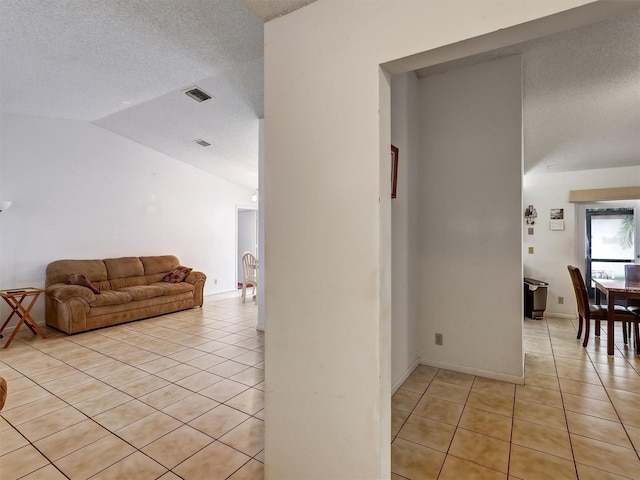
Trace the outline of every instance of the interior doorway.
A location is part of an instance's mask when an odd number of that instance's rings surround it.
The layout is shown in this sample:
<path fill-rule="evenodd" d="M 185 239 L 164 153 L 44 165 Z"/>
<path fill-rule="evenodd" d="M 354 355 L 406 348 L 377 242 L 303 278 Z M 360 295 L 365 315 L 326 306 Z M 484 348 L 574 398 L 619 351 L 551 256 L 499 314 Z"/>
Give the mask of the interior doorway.
<path fill-rule="evenodd" d="M 242 269 L 242 255 L 248 251 L 252 253 L 257 257 L 258 255 L 258 212 L 256 209 L 247 207 L 237 207 L 237 228 L 236 275 L 238 288 L 241 288 L 241 284 L 243 276 Z"/>

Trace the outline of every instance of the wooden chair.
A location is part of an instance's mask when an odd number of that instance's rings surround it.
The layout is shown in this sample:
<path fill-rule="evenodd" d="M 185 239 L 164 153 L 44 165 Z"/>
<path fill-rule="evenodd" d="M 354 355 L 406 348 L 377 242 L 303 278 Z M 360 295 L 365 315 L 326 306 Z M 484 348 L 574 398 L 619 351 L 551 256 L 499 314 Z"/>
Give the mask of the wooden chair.
<path fill-rule="evenodd" d="M 252 295 L 253 293 L 253 299 L 256 300 L 256 291 L 258 279 L 258 265 L 256 257 L 250 252 L 245 252 L 242 257 L 243 280 L 242 285 L 242 292 L 243 304 L 246 299 L 246 291 L 248 285 L 253 287 Z"/>
<path fill-rule="evenodd" d="M 579 322 L 577 338 L 581 337 L 584 321 L 585 331 L 585 335 L 583 343 L 583 347 L 587 347 L 590 331 L 590 324 L 591 320 L 596 320 L 597 331 L 595 335 L 600 337 L 599 326 L 601 321 L 606 321 L 608 316 L 607 306 L 590 304 L 586 287 L 580 270 L 576 267 L 569 265 L 568 267 L 577 301 Z M 614 315 L 614 321 L 630 322 L 634 323 L 636 333 L 638 330 L 638 317 L 625 307 L 616 305 Z M 638 351 L 637 342 L 636 343 L 636 352 Z M 625 333 L 625 335 L 625 345 L 627 342 Z"/>
<path fill-rule="evenodd" d="M 628 282 L 632 282 L 640 284 L 640 264 L 630 264 L 625 266 L 625 280 Z M 627 305 L 628 309 L 637 316 L 640 316 L 640 299 L 627 299 Z M 636 353 L 640 355 L 640 345 L 639 347 L 640 339 L 637 330 L 634 333 L 636 348 Z M 631 325 L 629 322 L 627 325 L 629 337 L 631 334 L 630 329 Z"/>
<path fill-rule="evenodd" d="M 8 391 L 7 386 L 6 380 L 2 377 L 0 377 L 0 411 L 3 408 L 6 400 Z"/>
<path fill-rule="evenodd" d="M 640 264 L 630 264 L 625 266 L 625 279 L 627 282 L 631 282 L 640 284 Z M 627 306 L 636 311 L 640 311 L 640 299 L 627 299 Z"/>

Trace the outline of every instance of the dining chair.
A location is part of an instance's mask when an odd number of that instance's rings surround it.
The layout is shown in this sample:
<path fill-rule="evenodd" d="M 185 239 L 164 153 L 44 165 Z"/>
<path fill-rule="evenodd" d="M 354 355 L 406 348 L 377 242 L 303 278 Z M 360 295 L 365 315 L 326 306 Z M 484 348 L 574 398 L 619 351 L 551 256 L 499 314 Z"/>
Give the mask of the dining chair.
<path fill-rule="evenodd" d="M 640 283 L 640 264 L 629 264 L 625 266 L 625 280 L 628 282 Z M 636 311 L 640 311 L 640 299 L 627 299 L 627 306 Z"/>
<path fill-rule="evenodd" d="M 253 300 L 256 300 L 256 291 L 258 279 L 258 263 L 256 257 L 252 253 L 247 251 L 243 254 L 242 259 L 243 278 L 242 287 L 242 298 L 244 303 L 246 299 L 246 290 L 248 286 L 252 287 Z"/>
<path fill-rule="evenodd" d="M 7 388 L 7 384 L 6 380 L 2 377 L 0 377 L 0 409 L 1 411 L 4 406 L 5 402 L 7 398 L 8 389 Z"/>
<path fill-rule="evenodd" d="M 579 269 L 570 265 L 567 266 L 572 282 L 577 301 L 579 322 L 577 338 L 581 337 L 584 322 L 585 334 L 583 342 L 583 347 L 587 347 L 590 331 L 590 323 L 592 319 L 596 321 L 596 329 L 595 336 L 600 336 L 599 326 L 601 321 L 607 321 L 608 315 L 608 307 L 605 305 L 590 304 L 587 291 L 583 277 Z M 614 321 L 630 322 L 635 325 L 634 331 L 638 332 L 638 321 L 640 317 L 634 314 L 624 306 L 619 305 L 615 305 L 614 316 Z M 627 335 L 623 328 L 624 334 L 624 341 L 627 345 Z M 638 351 L 638 344 L 636 341 L 636 354 Z"/>
<path fill-rule="evenodd" d="M 628 282 L 640 283 L 640 264 L 629 264 L 625 266 L 625 281 Z M 630 311 L 640 317 L 640 299 L 627 299 L 627 306 Z M 636 331 L 634 334 L 636 345 L 636 353 L 640 354 L 640 348 L 638 345 L 640 342 L 639 334 Z M 630 335 L 630 324 L 628 324 L 629 334 Z"/>

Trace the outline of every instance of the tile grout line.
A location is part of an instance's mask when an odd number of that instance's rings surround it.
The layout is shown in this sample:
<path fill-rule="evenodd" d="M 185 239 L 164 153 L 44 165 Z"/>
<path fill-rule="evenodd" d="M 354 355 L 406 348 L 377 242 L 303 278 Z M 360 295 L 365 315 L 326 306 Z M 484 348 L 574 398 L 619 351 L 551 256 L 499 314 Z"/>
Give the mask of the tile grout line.
<path fill-rule="evenodd" d="M 588 351 L 587 352 L 588 358 L 594 368 L 596 374 L 601 384 L 604 389 L 610 404 L 614 410 L 619 421 L 627 437 L 631 446 L 640 461 L 640 454 L 633 441 L 626 426 L 621 417 L 617 407 L 610 395 L 609 389 L 604 383 L 600 372 L 595 367 L 594 362 L 590 355 Z M 634 371 L 633 367 L 623 354 L 623 358 L 625 358 L 625 362 L 629 364 Z M 614 349 L 620 351 L 618 346 L 614 342 Z M 615 350 L 613 356 L 615 359 Z M 609 443 L 608 441 L 603 443 Z"/>
<path fill-rule="evenodd" d="M 398 435 L 398 434 L 402 429 L 407 422 L 409 418 L 426 393 L 426 391 L 429 387 L 437 375 L 437 373 L 441 370 L 438 368 L 434 375 L 429 381 L 427 385 L 423 391 L 420 395 L 420 397 L 416 403 L 412 408 L 411 411 L 407 417 L 403 422 L 398 430 L 398 433 L 394 435 L 394 440 L 393 438 L 392 443 L 394 442 Z M 409 375 L 409 376 L 413 374 L 413 372 Z"/>
<path fill-rule="evenodd" d="M 446 455 L 474 464 L 501 474 L 506 473 L 508 478 L 510 452 L 511 450 L 511 441 L 509 447 L 509 451 L 507 467 L 507 472 L 502 472 L 491 467 L 477 463 L 471 460 L 457 456 L 453 454 L 449 453 L 454 438 L 459 429 L 467 431 L 493 439 L 502 440 L 483 433 L 465 429 L 464 427 L 460 427 L 460 422 L 467 408 L 467 403 L 474 385 L 477 379 L 477 375 L 473 375 L 473 380 L 467 396 L 463 405 L 463 409 L 458 420 L 454 434 L 447 450 Z M 497 415 L 501 415 L 496 413 L 480 409 L 484 412 L 493 413 Z M 513 429 L 513 415 L 511 418 L 512 427 Z M 514 389 L 514 403 L 515 401 L 515 387 Z M 439 477 L 442 472 L 442 467 L 438 476 Z M 513 407 L 512 408 L 512 416 L 513 414 Z M 475 408 L 474 406 L 469 408 Z"/>
<path fill-rule="evenodd" d="M 566 429 L 567 436 L 569 441 L 569 445 L 571 452 L 575 474 L 577 480 L 579 477 L 577 463 L 574 451 L 572 437 L 569 428 L 569 422 L 567 416 L 567 411 L 565 406 L 562 385 L 560 381 L 560 375 L 558 371 L 558 366 L 556 360 L 556 356 L 552 339 L 552 333 L 546 318 L 545 321 L 547 328 L 551 350 L 552 358 L 553 356 L 555 374 L 558 381 L 558 386 L 560 398 L 562 404 L 563 416 L 565 421 Z M 586 331 L 584 334 L 586 335 Z"/>
<path fill-rule="evenodd" d="M 507 462 L 507 478 L 509 478 L 511 469 L 511 458 L 513 446 L 513 432 L 515 420 L 516 397 L 517 395 L 517 383 L 513 390 L 513 403 L 511 419 L 511 426 L 509 440 L 509 452 Z M 523 381 L 526 374 L 526 362 L 523 361 Z M 525 342 L 523 340 L 523 348 L 525 347 L 524 344 Z M 526 347 L 525 349 L 525 359 L 526 357 Z M 523 319 L 523 325 L 524 323 L 524 317 Z"/>
<path fill-rule="evenodd" d="M 589 363 L 593 368 L 594 372 L 598 378 L 600 385 L 604 390 L 606 394 L 610 404 L 614 410 L 630 444 L 640 460 L 640 455 L 634 446 L 634 444 L 616 407 L 610 396 L 608 388 L 604 384 L 601 374 L 596 367 L 596 364 L 590 352 L 584 346 L 583 348 Z M 576 475 L 578 475 L 577 465 L 579 464 L 575 457 L 573 446 L 572 434 L 581 437 L 584 435 L 574 434 L 569 430 L 569 424 L 567 416 L 567 410 L 564 405 L 564 396 L 562 388 L 560 384 L 560 393 L 563 405 L 563 410 L 573 458 L 576 471 Z M 618 345 L 614 343 L 614 348 L 620 352 L 628 365 L 635 371 L 632 365 L 620 350 Z M 561 378 L 557 370 L 556 355 L 553 349 L 553 341 L 552 344 L 552 354 L 554 358 L 554 364 L 556 367 L 556 374 L 559 381 Z M 602 469 L 589 465 L 585 465 L 591 468 L 610 473 L 612 473 Z M 607 441 L 589 437 L 584 437 L 597 441 L 608 443 Z M 576 332 L 578 332 L 572 320 L 571 324 Z M 596 330 L 594 327 L 594 342 L 596 335 Z M 609 443 L 614 446 L 624 448 L 616 444 Z M 600 417 L 594 417 L 604 420 L 610 421 Z M 583 397 L 594 400 L 590 397 Z M 615 352 L 612 358 L 615 358 Z M 572 358 L 570 357 L 561 357 L 564 358 Z M 551 332 L 549 337 L 551 340 Z M 579 383 L 586 383 L 579 381 Z M 584 395 L 578 395 L 582 397 Z"/>
<path fill-rule="evenodd" d="M 128 366 L 129 367 L 133 367 L 145 372 L 146 376 L 155 377 L 168 382 L 168 384 L 145 394 L 151 393 L 165 387 L 169 385 L 177 386 L 186 390 L 190 392 L 190 394 L 196 394 L 200 395 L 199 392 L 194 391 L 188 388 L 176 384 L 175 382 L 158 376 L 153 373 L 147 371 L 140 368 L 136 365 L 127 364 L 127 363 L 115 357 L 113 357 L 100 351 L 78 342 L 71 340 L 74 344 L 92 351 L 109 358 L 113 361 L 118 361 Z M 25 346 L 36 350 L 40 353 L 48 356 L 75 370 L 75 372 L 68 374 L 70 375 L 77 373 L 81 373 L 90 377 L 94 380 L 98 381 L 102 384 L 119 391 L 131 397 L 134 399 L 146 404 L 146 402 L 139 400 L 139 397 L 133 396 L 119 389 L 119 388 L 109 384 L 101 379 L 94 376 L 94 375 L 87 373 L 76 366 L 69 363 L 56 357 L 55 354 L 35 348 L 27 344 Z M 212 438 L 212 442 L 208 443 L 207 445 L 218 441 L 221 443 L 226 445 L 223 441 L 222 443 L 219 439 L 223 436 L 247 421 L 251 418 L 254 418 L 259 421 L 264 421 L 254 415 L 256 414 L 250 414 L 234 407 L 230 406 L 225 403 L 235 398 L 243 393 L 252 389 L 254 389 L 257 391 L 263 391 L 255 386 L 247 385 L 241 382 L 237 382 L 237 383 L 246 387 L 243 391 L 238 393 L 234 395 L 230 398 L 225 400 L 225 402 L 217 402 L 216 400 L 212 399 L 211 400 L 219 404 L 215 408 L 220 405 L 224 405 L 228 407 L 238 411 L 249 416 L 244 421 L 237 425 L 236 425 L 228 431 L 222 434 L 220 437 L 216 438 L 208 437 Z M 42 386 L 39 382 L 35 382 L 33 383 L 49 393 L 53 397 L 57 398 L 65 404 L 71 407 L 76 411 L 83 415 L 87 419 L 91 420 L 94 424 L 98 425 L 115 436 L 131 446 L 137 451 L 139 451 L 155 462 L 155 460 L 144 453 L 142 450 L 137 448 L 121 437 L 117 433 L 106 427 L 100 424 L 90 416 L 89 416 L 80 410 L 72 404 L 60 397 L 55 393 Z M 19 431 L 17 427 L 7 420 L 10 426 L 23 436 L 27 442 L 37 450 L 46 459 L 55 466 L 55 464 L 45 455 L 30 441 Z M 241 468 L 252 459 L 253 459 L 263 451 L 263 448 L 256 455 L 249 455 L 241 451 L 236 449 L 230 445 L 227 446 L 241 453 L 250 459 L 238 468 Z M 264 355 L 264 352 L 261 352 L 255 349 L 258 348 L 262 348 L 261 344 L 252 348 L 238 347 L 248 351 L 246 353 L 253 351 L 260 354 Z M 240 364 L 245 366 L 245 368 L 239 372 L 235 372 L 230 376 L 233 376 L 252 368 L 260 369 L 254 365 Z M 224 336 L 226 337 L 230 335 L 246 336 L 247 339 L 256 339 L 261 336 L 254 336 L 252 337 L 244 335 L 239 334 L 236 332 L 224 332 L 228 334 Z M 6 365 L 11 369 L 16 371 L 21 377 L 29 378 L 28 374 L 26 375 L 20 370 L 16 370 L 12 365 Z M 192 346 L 188 346 L 180 344 L 175 345 L 184 347 L 178 351 L 183 351 L 189 348 L 195 348 Z M 168 358 L 174 361 L 176 360 L 172 359 L 166 354 L 159 354 L 159 358 Z M 147 404 L 157 412 L 164 413 L 162 410 L 157 408 L 152 405 Z M 180 427 L 188 424 L 178 419 L 177 420 L 182 424 L 171 431 L 174 431 Z M 207 371 L 200 368 L 196 367 L 199 371 L 193 374 L 194 375 Z M 179 365 L 189 365 L 184 362 L 177 361 L 177 365 L 174 365 L 174 367 Z M 167 432 L 156 439 L 152 440 L 155 441 L 167 435 L 172 432 Z M 158 338 L 148 333 L 140 333 L 140 335 L 151 336 L 149 337 Z M 129 455 L 128 455 L 114 463 L 118 463 L 136 452 L 133 452 Z M 93 395 L 81 401 L 88 400 L 102 394 L 96 394 L 98 395 Z M 131 382 L 129 382 L 120 386 L 128 385 L 139 380 L 134 380 Z M 113 340 L 112 338 L 106 335 L 101 335 L 109 340 Z M 83 448 L 94 443 L 101 439 L 99 439 L 80 448 Z M 229 361 L 233 361 L 232 358 L 225 358 L 224 362 Z M 111 464 L 102 469 L 101 471 L 111 467 L 114 464 Z M 228 328 L 234 324 L 227 322 L 226 322 L 224 322 L 230 325 L 224 328 Z M 172 405 L 179 402 L 180 400 L 175 401 L 177 402 L 173 402 L 166 406 Z M 80 449 L 77 449 L 72 452 L 70 452 L 65 456 L 69 455 L 74 452 L 78 451 Z M 187 378 L 192 375 L 187 375 L 187 376 L 178 380 L 181 380 Z M 203 352 L 203 355 L 213 353 L 211 352 Z M 72 389 L 76 387 L 72 387 L 64 390 L 62 392 Z M 112 408 L 105 410 L 105 412 L 117 407 L 117 406 L 112 407 Z M 236 344 L 225 344 L 228 346 L 233 346 Z M 220 377 L 223 379 L 228 379 L 231 377 Z M 163 371 L 173 367 L 169 367 L 158 372 Z M 66 338 L 62 337 L 63 340 L 70 341 Z M 146 350 L 152 353 L 156 353 L 151 350 Z M 240 354 L 233 358 L 235 358 L 244 354 Z M 104 364 L 100 364 L 95 366 L 98 367 Z M 151 360 L 148 362 L 143 363 L 148 363 L 155 360 Z M 93 475 L 96 475 L 100 472 L 97 472 Z M 222 347 L 219 349 L 226 348 L 227 347 Z M 49 369 L 44 369 L 41 371 L 48 370 Z M 206 396 L 203 398 L 211 398 Z M 205 412 L 198 416 L 202 416 Z M 171 471 L 171 469 L 167 469 L 167 471 Z M 161 326 L 161 328 L 167 328 L 162 326 Z M 88 369 L 94 368 L 93 366 Z M 196 334 L 191 336 L 197 336 Z M 257 385 L 262 382 L 258 382 Z M 32 402 L 26 402 L 27 404 Z M 218 321 L 214 319 L 213 321 Z M 263 361 L 258 363 L 263 363 Z M 207 411 L 211 411 L 211 409 Z M 146 418 L 147 416 L 142 418 Z M 198 452 L 194 452 L 194 454 Z"/>

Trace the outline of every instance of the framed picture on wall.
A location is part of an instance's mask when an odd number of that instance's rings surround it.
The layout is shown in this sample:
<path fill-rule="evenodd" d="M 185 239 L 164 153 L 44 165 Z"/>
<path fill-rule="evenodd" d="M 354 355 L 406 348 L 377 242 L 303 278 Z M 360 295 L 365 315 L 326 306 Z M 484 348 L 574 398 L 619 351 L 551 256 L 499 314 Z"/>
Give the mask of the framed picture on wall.
<path fill-rule="evenodd" d="M 398 164 L 398 149 L 395 145 L 391 145 L 391 182 L 392 180 L 391 187 L 392 185 L 391 192 L 391 198 L 396 198 L 397 192 L 397 186 Z"/>
<path fill-rule="evenodd" d="M 565 226 L 564 225 L 564 209 L 562 208 L 550 209 L 550 230 L 564 230 Z"/>

